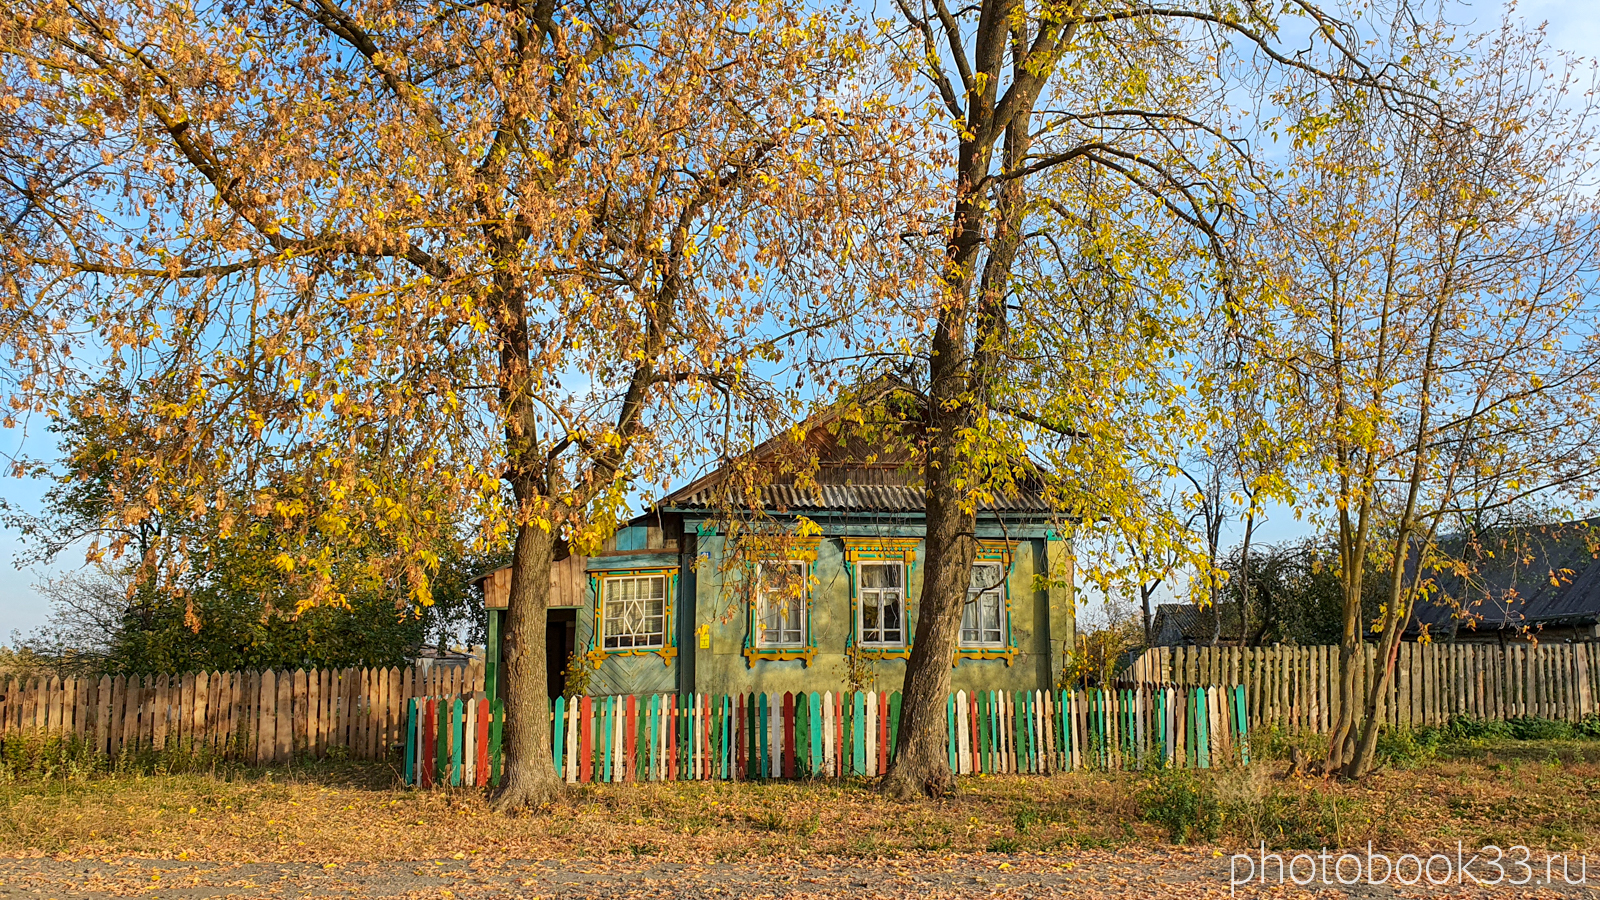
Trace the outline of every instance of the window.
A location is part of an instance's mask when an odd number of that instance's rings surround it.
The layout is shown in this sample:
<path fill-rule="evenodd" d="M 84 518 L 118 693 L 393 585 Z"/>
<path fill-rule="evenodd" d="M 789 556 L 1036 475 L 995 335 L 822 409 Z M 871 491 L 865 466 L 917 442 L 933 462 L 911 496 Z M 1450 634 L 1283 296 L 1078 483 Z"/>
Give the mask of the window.
<path fill-rule="evenodd" d="M 603 650 L 645 649 L 652 650 L 663 648 L 665 641 L 666 609 L 666 576 L 656 575 L 605 577 L 602 581 L 603 599 Z"/>
<path fill-rule="evenodd" d="M 797 648 L 805 645 L 805 623 L 807 596 L 807 578 L 806 565 L 800 561 L 768 561 L 758 564 L 758 591 L 756 601 L 756 646 L 764 648 L 787 647 Z"/>
<path fill-rule="evenodd" d="M 905 644 L 904 610 L 905 606 L 905 566 L 899 562 L 863 562 L 858 564 L 858 589 L 860 615 L 859 630 L 862 644 L 870 646 L 901 646 Z"/>
<path fill-rule="evenodd" d="M 960 641 L 962 647 L 1002 647 L 1005 643 L 1004 616 L 1005 612 L 1004 583 L 1005 570 L 1000 562 L 979 562 L 974 565 L 963 614 Z"/>

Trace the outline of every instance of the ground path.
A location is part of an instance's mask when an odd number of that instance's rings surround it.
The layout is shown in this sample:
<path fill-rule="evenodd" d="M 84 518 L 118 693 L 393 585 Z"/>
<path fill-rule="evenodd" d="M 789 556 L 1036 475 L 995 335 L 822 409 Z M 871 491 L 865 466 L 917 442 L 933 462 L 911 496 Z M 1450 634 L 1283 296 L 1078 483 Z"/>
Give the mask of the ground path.
<path fill-rule="evenodd" d="M 970 854 L 876 859 L 747 859 L 695 865 L 640 858 L 550 861 L 464 859 L 336 864 L 225 862 L 135 858 L 87 859 L 0 859 L 0 899 L 138 897 L 154 900 L 201 900 L 205 898 L 444 898 L 734 898 L 1019 898 L 1047 897 L 1096 898 L 1171 897 L 1193 900 L 1230 897 L 1229 858 L 1217 850 L 1077 850 L 1051 854 Z M 1251 886 L 1239 889 L 1236 896 L 1358 898 L 1550 897 L 1600 899 L 1600 882 L 1587 887 L 1358 887 Z"/>

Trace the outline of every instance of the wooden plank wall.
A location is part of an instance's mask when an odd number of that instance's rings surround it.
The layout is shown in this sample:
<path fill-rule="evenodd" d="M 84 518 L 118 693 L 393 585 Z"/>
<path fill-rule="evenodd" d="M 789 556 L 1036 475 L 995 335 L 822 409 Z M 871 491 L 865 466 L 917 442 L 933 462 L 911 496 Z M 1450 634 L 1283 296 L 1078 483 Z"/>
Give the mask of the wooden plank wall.
<path fill-rule="evenodd" d="M 1458 715 L 1481 720 L 1536 717 L 1574 722 L 1600 712 L 1600 644 L 1523 644 L 1507 646 L 1461 643 L 1437 644 L 1404 643 L 1399 647 L 1394 674 L 1382 714 L 1386 723 L 1409 727 L 1442 725 Z M 1248 689 L 1250 727 L 1277 724 L 1296 730 L 1329 731 L 1339 700 L 1340 650 L 1337 646 L 1279 647 L 1264 648 L 1202 647 L 1148 649 L 1123 675 L 1135 683 L 1208 684 L 1242 684 Z M 1364 696 L 1377 670 L 1374 645 L 1367 644 L 1355 665 L 1359 696 Z"/>
<path fill-rule="evenodd" d="M 408 702 L 412 697 L 479 694 L 484 689 L 482 664 L 468 666 L 200 673 L 177 676 L 103 676 L 98 678 L 0 677 L 0 737 L 29 733 L 67 734 L 92 743 L 96 750 L 114 757 L 138 751 L 203 750 L 258 764 L 286 763 L 295 755 L 324 756 L 341 753 L 364 759 L 381 758 L 404 743 L 403 729 Z"/>

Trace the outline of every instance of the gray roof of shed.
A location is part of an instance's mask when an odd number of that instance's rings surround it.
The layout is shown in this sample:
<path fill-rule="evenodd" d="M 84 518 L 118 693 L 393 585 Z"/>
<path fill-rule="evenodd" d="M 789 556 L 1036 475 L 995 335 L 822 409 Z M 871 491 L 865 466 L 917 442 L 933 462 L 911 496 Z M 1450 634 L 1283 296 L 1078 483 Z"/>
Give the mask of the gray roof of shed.
<path fill-rule="evenodd" d="M 1471 613 L 1478 631 L 1558 623 L 1585 624 L 1600 621 L 1600 562 L 1586 537 L 1586 529 L 1600 524 L 1600 519 L 1552 526 L 1556 533 L 1533 533 L 1523 553 L 1509 553 L 1497 548 L 1497 558 L 1480 563 L 1471 584 L 1449 574 L 1434 577 L 1453 603 L 1444 604 L 1425 602 L 1417 606 L 1412 628 L 1425 623 L 1431 631 L 1449 630 L 1458 604 Z"/>

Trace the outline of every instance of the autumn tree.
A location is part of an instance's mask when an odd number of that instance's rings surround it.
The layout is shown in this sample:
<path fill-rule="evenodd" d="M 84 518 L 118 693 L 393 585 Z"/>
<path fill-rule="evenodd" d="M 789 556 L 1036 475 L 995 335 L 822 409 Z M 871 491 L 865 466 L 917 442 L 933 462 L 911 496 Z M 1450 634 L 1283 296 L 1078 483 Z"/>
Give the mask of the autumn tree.
<path fill-rule="evenodd" d="M 1198 426 L 1219 382 L 1194 371 L 1183 357 L 1253 291 L 1240 264 L 1239 236 L 1251 186 L 1261 182 L 1248 136 L 1249 110 L 1236 110 L 1230 98 L 1257 97 L 1286 72 L 1385 88 L 1386 75 L 1362 62 L 1368 48 L 1360 33 L 1312 4 L 1087 2 L 896 0 L 901 22 L 900 65 L 930 87 L 929 117 L 945 133 L 952 162 L 943 185 L 946 217 L 939 233 L 940 282 L 930 304 L 931 335 L 912 352 L 925 366 L 930 408 L 926 470 L 927 564 L 904 694 L 900 746 L 884 786 L 894 796 L 941 795 L 953 785 L 944 750 L 944 706 L 973 557 L 976 514 L 985 497 L 1014 489 L 1020 471 L 1050 472 L 1049 498 L 1069 525 L 1141 516 L 1137 472 L 1141 461 L 1174 457 Z M 1306 32 L 1339 66 L 1313 67 L 1280 34 Z M 1124 528 L 1160 536 L 1170 531 L 1129 522 Z"/>
<path fill-rule="evenodd" d="M 5 206 L 20 212 L 5 241 L 7 309 L 48 309 L 82 333 L 97 378 L 138 387 L 123 404 L 92 411 L 138 421 L 154 445 L 116 447 L 113 510 L 124 525 L 151 516 L 217 517 L 220 530 L 268 513 L 305 536 L 381 528 L 392 535 L 386 561 L 407 581 L 412 602 L 428 603 L 436 571 L 428 537 L 449 522 L 478 517 L 485 540 L 514 547 L 506 646 L 507 760 L 499 801 L 506 808 L 545 803 L 559 790 L 549 755 L 544 639 L 549 568 L 559 543 L 593 547 L 615 526 L 631 484 L 663 480 L 696 454 L 733 455 L 755 424 L 791 411 L 770 378 L 783 352 L 804 361 L 822 322 L 838 322 L 878 291 L 851 263 L 899 244 L 878 234 L 887 202 L 902 202 L 912 172 L 861 67 L 866 46 L 846 13 L 757 0 L 686 0 L 565 5 L 536 0 L 474 5 L 414 0 L 114 4 L 23 0 L 0 19 L 0 106 L 18 125 Z M 316 575 L 326 563 L 311 546 L 285 548 L 280 565 Z M 307 604 L 341 602 L 327 578 Z"/>
<path fill-rule="evenodd" d="M 1268 413 L 1285 446 L 1298 447 L 1289 464 L 1303 491 L 1300 502 L 1333 532 L 1342 597 L 1341 683 L 1326 769 L 1351 778 L 1370 772 L 1400 639 L 1436 572 L 1455 566 L 1448 527 L 1464 510 L 1510 510 L 1524 503 L 1569 510 L 1591 504 L 1600 476 L 1600 313 L 1593 294 L 1597 245 L 1592 84 L 1549 52 L 1538 37 L 1510 25 L 1446 53 L 1441 42 L 1415 46 L 1416 75 L 1436 97 L 1427 114 L 1405 113 L 1371 93 L 1325 82 L 1293 81 L 1286 92 L 1292 146 L 1288 187 L 1272 204 L 1262 232 L 1272 242 L 1280 296 L 1262 330 L 1262 356 L 1273 361 Z M 1378 631 L 1376 678 L 1363 691 L 1355 664 L 1370 631 Z M 1384 588 L 1375 621 L 1361 612 L 1368 578 Z M 1490 498 L 1477 489 L 1490 474 L 1503 489 Z"/>

